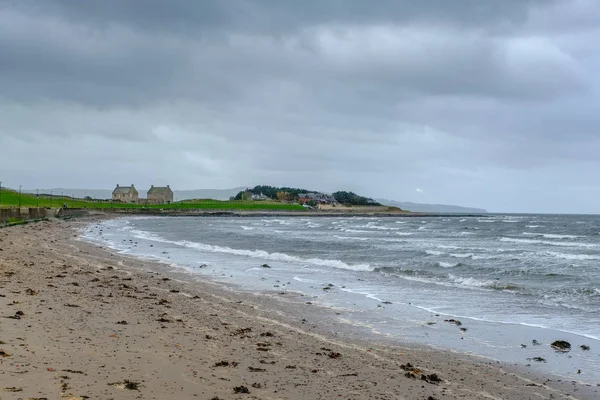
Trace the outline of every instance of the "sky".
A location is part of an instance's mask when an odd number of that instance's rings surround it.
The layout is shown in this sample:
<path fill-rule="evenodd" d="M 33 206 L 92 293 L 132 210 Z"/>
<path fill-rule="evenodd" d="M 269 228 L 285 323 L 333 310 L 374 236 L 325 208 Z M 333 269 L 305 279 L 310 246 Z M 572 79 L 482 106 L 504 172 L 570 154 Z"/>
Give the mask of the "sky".
<path fill-rule="evenodd" d="M 481 207 L 493 212 L 537 212 L 600 213 L 600 0 L 378 0 L 300 0 L 101 0 L 0 0 L 0 180 L 3 186 L 29 188 L 112 188 L 118 183 L 145 187 L 170 184 L 174 189 L 223 188 L 258 185 L 291 186 L 325 191 L 350 190 L 375 198 Z"/>

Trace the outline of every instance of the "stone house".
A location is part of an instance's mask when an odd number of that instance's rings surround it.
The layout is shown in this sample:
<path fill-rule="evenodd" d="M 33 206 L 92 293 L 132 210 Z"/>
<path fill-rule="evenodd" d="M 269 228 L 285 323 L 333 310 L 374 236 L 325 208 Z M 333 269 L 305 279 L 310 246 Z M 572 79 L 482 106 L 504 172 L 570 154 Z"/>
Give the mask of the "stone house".
<path fill-rule="evenodd" d="M 330 194 L 318 193 L 298 193 L 298 199 L 299 203 L 304 204 L 310 201 L 314 201 L 320 204 L 328 204 L 336 202 L 335 198 Z"/>
<path fill-rule="evenodd" d="M 251 199 L 255 201 L 271 200 L 270 198 L 262 193 L 256 194 L 253 193 L 251 196 Z"/>
<path fill-rule="evenodd" d="M 165 187 L 155 187 L 153 184 L 147 194 L 147 200 L 149 204 L 169 204 L 173 203 L 174 199 L 174 195 L 169 185 Z"/>
<path fill-rule="evenodd" d="M 112 193 L 112 200 L 124 203 L 137 203 L 139 199 L 138 192 L 135 188 L 133 184 L 130 186 L 120 186 L 118 183 L 116 187 Z"/>

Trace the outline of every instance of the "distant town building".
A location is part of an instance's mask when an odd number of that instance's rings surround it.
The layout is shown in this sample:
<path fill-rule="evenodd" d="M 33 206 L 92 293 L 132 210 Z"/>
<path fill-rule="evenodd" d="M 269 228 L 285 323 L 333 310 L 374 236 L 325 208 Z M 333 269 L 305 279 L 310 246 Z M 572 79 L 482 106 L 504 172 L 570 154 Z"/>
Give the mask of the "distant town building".
<path fill-rule="evenodd" d="M 153 184 L 147 194 L 147 200 L 149 204 L 171 204 L 174 199 L 174 194 L 169 185 L 165 187 L 155 187 Z"/>
<path fill-rule="evenodd" d="M 310 201 L 314 201 L 317 203 L 334 203 L 336 202 L 335 198 L 331 195 L 322 193 L 298 193 L 298 201 L 302 204 L 306 203 Z"/>
<path fill-rule="evenodd" d="M 253 193 L 251 196 L 251 199 L 255 201 L 270 200 L 270 198 L 262 193 L 256 194 Z"/>
<path fill-rule="evenodd" d="M 116 187 L 112 193 L 112 200 L 125 203 L 137 203 L 139 198 L 138 196 L 138 192 L 135 188 L 133 184 L 130 186 L 120 186 L 118 183 Z"/>

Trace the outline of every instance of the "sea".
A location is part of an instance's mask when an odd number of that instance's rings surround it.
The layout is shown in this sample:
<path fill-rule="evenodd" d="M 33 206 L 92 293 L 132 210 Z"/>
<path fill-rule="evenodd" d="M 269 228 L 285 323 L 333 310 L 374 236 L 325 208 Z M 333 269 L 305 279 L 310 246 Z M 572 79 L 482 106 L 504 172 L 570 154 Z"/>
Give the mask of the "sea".
<path fill-rule="evenodd" d="M 84 229 L 82 237 L 124 254 L 163 262 L 166 268 L 176 268 L 192 276 L 227 284 L 236 290 L 252 292 L 292 291 L 304 295 L 300 300 L 331 311 L 331 317 L 360 330 L 365 337 L 404 344 L 409 343 L 475 355 L 591 384 L 600 384 L 600 216 L 578 215 L 490 215 L 477 216 L 391 217 L 128 217 L 93 223 Z M 570 352 L 558 351 L 550 345 L 556 340 L 565 340 L 571 345 Z"/>

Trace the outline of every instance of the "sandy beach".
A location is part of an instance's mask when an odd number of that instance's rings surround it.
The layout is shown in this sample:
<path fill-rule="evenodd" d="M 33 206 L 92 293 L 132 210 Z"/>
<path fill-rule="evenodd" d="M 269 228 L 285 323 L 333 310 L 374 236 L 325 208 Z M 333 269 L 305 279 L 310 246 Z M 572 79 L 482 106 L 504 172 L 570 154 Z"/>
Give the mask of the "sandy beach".
<path fill-rule="evenodd" d="M 350 342 L 320 328 L 318 320 L 307 320 L 300 310 L 287 310 L 273 297 L 242 294 L 210 282 L 192 282 L 165 265 L 122 256 L 79 239 L 77 229 L 95 220 L 83 219 L 75 221 L 52 221 L 0 229 L 0 399 L 172 399 L 176 398 L 221 399 L 459 399 L 592 399 L 600 397 L 600 387 L 538 375 L 493 361 L 429 348 L 397 347 L 375 342 Z"/>

